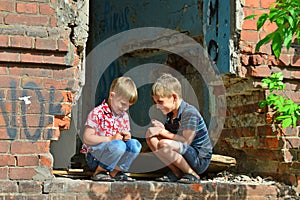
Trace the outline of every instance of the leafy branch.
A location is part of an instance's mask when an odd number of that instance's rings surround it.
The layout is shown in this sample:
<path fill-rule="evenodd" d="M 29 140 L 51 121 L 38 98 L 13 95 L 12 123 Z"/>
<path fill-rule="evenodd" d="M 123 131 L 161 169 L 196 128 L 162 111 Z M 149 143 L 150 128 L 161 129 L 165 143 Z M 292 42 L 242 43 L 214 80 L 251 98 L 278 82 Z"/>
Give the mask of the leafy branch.
<path fill-rule="evenodd" d="M 282 125 L 282 129 L 290 126 L 296 127 L 297 125 L 297 121 L 299 120 L 300 110 L 300 106 L 293 101 L 289 99 L 286 97 L 276 94 L 279 90 L 283 91 L 284 90 L 286 85 L 282 82 L 283 80 L 283 76 L 282 72 L 278 72 L 280 73 L 275 73 L 273 74 L 269 77 L 263 79 L 262 82 L 262 86 L 267 88 L 270 90 L 271 94 L 268 95 L 265 100 L 264 100 L 260 103 L 260 107 L 262 108 L 268 105 L 274 111 L 273 116 L 273 122 Z"/>
<path fill-rule="evenodd" d="M 257 32 L 261 29 L 268 19 L 271 23 L 276 23 L 277 28 L 274 32 L 270 33 L 257 43 L 256 46 L 255 51 L 258 52 L 261 46 L 268 43 L 272 41 L 271 46 L 275 56 L 279 59 L 283 45 L 289 50 L 293 41 L 293 39 L 295 36 L 299 42 L 300 40 L 300 0 L 277 0 L 270 9 L 269 13 L 265 13 L 261 15 L 258 19 L 257 24 Z M 258 15 L 250 15 L 244 19 L 252 19 Z"/>

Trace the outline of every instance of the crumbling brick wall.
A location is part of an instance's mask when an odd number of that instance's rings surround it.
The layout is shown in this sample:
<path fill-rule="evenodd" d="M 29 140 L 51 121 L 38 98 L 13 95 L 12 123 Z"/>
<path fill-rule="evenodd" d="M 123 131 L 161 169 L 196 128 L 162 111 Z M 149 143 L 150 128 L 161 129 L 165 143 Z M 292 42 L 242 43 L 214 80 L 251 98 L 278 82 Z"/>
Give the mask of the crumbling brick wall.
<path fill-rule="evenodd" d="M 224 128 L 218 143 L 215 148 L 215 152 L 221 152 L 236 157 L 237 163 L 236 171 L 246 173 L 252 173 L 253 175 L 270 176 L 290 184 L 298 185 L 300 180 L 299 143 L 299 134 L 298 127 L 294 129 L 288 128 L 283 130 L 283 133 L 271 127 L 270 121 L 269 110 L 259 110 L 259 104 L 269 92 L 261 88 L 261 80 L 275 72 L 283 72 L 286 85 L 286 89 L 285 94 L 296 103 L 300 104 L 299 79 L 300 79 L 299 72 L 300 61 L 299 48 L 294 45 L 288 52 L 284 47 L 280 59 L 276 59 L 271 50 L 271 44 L 262 46 L 259 52 L 255 53 L 255 46 L 257 42 L 270 32 L 274 31 L 276 27 L 274 24 L 268 23 L 259 31 L 256 30 L 256 19 L 252 20 L 244 20 L 242 23 L 242 29 L 240 33 L 239 46 L 240 67 L 238 66 L 238 77 L 228 76 L 224 76 L 224 84 L 226 88 L 227 102 L 227 116 Z M 246 0 L 241 1 L 244 17 L 254 14 L 258 15 L 269 12 L 270 5 L 276 0 L 267 1 L 261 0 Z"/>
<path fill-rule="evenodd" d="M 0 7 L 0 180 L 19 180 L 44 179 L 52 176 L 53 157 L 49 151 L 50 141 L 59 139 L 60 130 L 68 129 L 70 125 L 71 112 L 72 106 L 80 94 L 82 81 L 79 75 L 82 69 L 82 63 L 87 35 L 87 18 L 80 18 L 79 9 L 88 9 L 85 1 L 38 0 L 34 1 L 0 0 Z"/>

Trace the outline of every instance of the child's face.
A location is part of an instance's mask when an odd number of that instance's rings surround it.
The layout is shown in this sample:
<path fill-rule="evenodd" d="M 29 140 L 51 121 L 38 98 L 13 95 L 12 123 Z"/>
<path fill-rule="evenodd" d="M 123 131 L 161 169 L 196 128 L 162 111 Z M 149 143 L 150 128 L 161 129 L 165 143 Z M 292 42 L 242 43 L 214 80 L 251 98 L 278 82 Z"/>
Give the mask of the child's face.
<path fill-rule="evenodd" d="M 155 96 L 152 96 L 154 101 L 156 104 L 157 108 L 161 110 L 164 113 L 162 114 L 167 114 L 175 110 L 176 108 L 175 104 L 175 100 L 174 96 L 168 97 L 162 97 L 157 95 L 153 95 Z"/>
<path fill-rule="evenodd" d="M 112 92 L 110 96 L 110 106 L 112 110 L 115 114 L 119 115 L 127 111 L 132 104 L 129 103 L 129 100 L 123 97 L 116 94 L 117 93 Z"/>

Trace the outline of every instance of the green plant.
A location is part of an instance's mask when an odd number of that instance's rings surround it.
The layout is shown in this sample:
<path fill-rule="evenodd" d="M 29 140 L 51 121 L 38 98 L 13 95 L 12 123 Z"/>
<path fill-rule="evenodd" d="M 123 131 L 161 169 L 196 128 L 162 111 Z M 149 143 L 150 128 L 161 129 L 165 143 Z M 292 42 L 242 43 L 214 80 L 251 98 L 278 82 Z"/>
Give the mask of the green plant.
<path fill-rule="evenodd" d="M 275 56 L 278 58 L 280 57 L 283 43 L 288 51 L 291 45 L 295 36 L 299 42 L 300 40 L 300 0 L 277 0 L 270 8 L 269 13 L 265 13 L 261 15 L 258 19 L 257 24 L 257 32 L 261 29 L 268 19 L 271 23 L 276 23 L 277 28 L 274 32 L 270 33 L 260 40 L 256 45 L 255 51 L 258 52 L 261 46 L 268 43 L 272 41 L 271 46 Z M 251 19 L 258 15 L 250 15 L 244 19 Z"/>
<path fill-rule="evenodd" d="M 260 103 L 260 107 L 262 108 L 268 105 L 273 111 L 273 119 L 274 123 L 281 124 L 282 128 L 285 128 L 291 126 L 296 128 L 297 122 L 299 120 L 300 110 L 300 106 L 290 99 L 275 93 L 278 93 L 278 91 L 282 91 L 284 90 L 286 85 L 282 82 L 283 80 L 283 76 L 282 72 L 278 72 L 273 74 L 269 77 L 263 79 L 262 81 L 262 85 L 270 90 L 270 94 Z"/>

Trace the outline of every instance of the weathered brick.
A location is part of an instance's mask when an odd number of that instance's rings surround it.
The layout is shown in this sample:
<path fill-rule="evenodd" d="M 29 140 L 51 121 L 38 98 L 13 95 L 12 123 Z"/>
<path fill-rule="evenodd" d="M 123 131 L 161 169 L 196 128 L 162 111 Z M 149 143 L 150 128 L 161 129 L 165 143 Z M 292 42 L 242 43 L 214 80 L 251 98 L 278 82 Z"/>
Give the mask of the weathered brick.
<path fill-rule="evenodd" d="M 0 0 L 0 11 L 6 11 L 10 12 L 14 11 L 14 2 L 12 1 L 4 0 Z"/>
<path fill-rule="evenodd" d="M 44 139 L 54 141 L 52 140 L 56 141 L 59 140 L 60 134 L 61 133 L 58 127 L 53 127 L 52 123 L 49 127 L 50 128 L 45 129 L 44 134 L 43 132 L 43 137 Z"/>
<path fill-rule="evenodd" d="M 20 67 L 10 67 L 9 70 L 9 74 L 11 75 L 18 76 L 22 76 L 39 77 L 52 77 L 52 71 L 48 69 L 43 69 L 41 66 L 40 68 L 36 67 L 28 67 L 24 68 Z"/>
<path fill-rule="evenodd" d="M 37 64 L 43 63 L 43 55 L 41 54 L 35 53 L 37 54 L 27 53 L 21 53 L 20 57 L 21 56 L 20 60 L 21 59 L 20 61 L 22 62 L 29 63 L 39 63 Z"/>
<path fill-rule="evenodd" d="M 27 77 L 29 78 L 24 78 L 23 77 L 21 86 L 26 89 L 36 89 L 41 88 L 39 89 L 43 88 L 43 79 L 41 78 L 35 78 Z"/>
<path fill-rule="evenodd" d="M 50 145 L 50 141 L 43 142 L 39 142 L 21 141 L 12 141 L 11 146 L 11 151 L 10 149 L 11 154 L 28 154 L 45 153 L 49 153 L 50 149 L 49 150 Z"/>
<path fill-rule="evenodd" d="M 277 23 L 272 23 L 268 21 L 267 20 L 262 28 L 266 33 L 267 34 L 268 34 L 272 32 L 276 31 L 277 27 L 278 28 L 276 24 Z"/>
<path fill-rule="evenodd" d="M 16 52 L 6 52 L 0 51 L 0 61 L 5 62 L 19 62 L 20 60 L 20 54 Z"/>
<path fill-rule="evenodd" d="M 288 148 L 298 149 L 300 146 L 300 138 L 298 137 L 287 137 L 286 140 L 286 148 L 290 149 Z"/>
<path fill-rule="evenodd" d="M 44 15 L 48 15 L 52 16 L 55 12 L 55 11 L 50 5 L 46 4 L 40 4 L 40 14 Z"/>
<path fill-rule="evenodd" d="M 44 154 L 39 156 L 40 160 L 40 164 L 47 167 L 51 168 L 53 165 L 54 160 L 52 154 Z"/>
<path fill-rule="evenodd" d="M 18 13 L 36 14 L 37 14 L 38 9 L 38 5 L 35 3 L 17 3 L 16 5 L 16 9 Z"/>
<path fill-rule="evenodd" d="M 35 48 L 41 50 L 55 50 L 57 49 L 56 45 L 57 41 L 52 39 L 36 38 L 35 44 Z"/>
<path fill-rule="evenodd" d="M 13 14 L 8 14 L 8 15 L 4 17 L 4 22 L 7 24 L 12 24 L 18 25 L 16 24 L 23 25 L 41 26 L 49 26 L 49 21 L 48 17 L 44 16 L 29 16 L 23 15 L 17 14 L 19 15 Z"/>
<path fill-rule="evenodd" d="M 0 82 L 1 88 L 16 88 L 20 86 L 19 82 L 20 82 L 18 77 L 8 76 L 1 76 L 0 78 Z"/>
<path fill-rule="evenodd" d="M 64 55 L 44 55 L 44 59 L 43 63 L 47 64 L 51 64 L 62 65 L 66 66 L 65 59 Z"/>
<path fill-rule="evenodd" d="M 245 30 L 256 30 L 257 29 L 256 26 L 256 21 L 254 20 L 246 20 L 243 22 L 242 29 Z"/>
<path fill-rule="evenodd" d="M 259 38 L 258 37 L 259 34 L 255 31 L 250 31 L 244 30 L 242 31 L 241 32 L 241 40 L 245 40 L 249 42 L 258 42 Z"/>
<path fill-rule="evenodd" d="M 33 193 L 41 194 L 42 192 L 42 186 L 40 182 L 30 181 L 20 181 L 19 184 L 19 191 L 20 193 L 24 193 L 28 194 Z"/>
<path fill-rule="evenodd" d="M 259 8 L 260 6 L 260 0 L 245 0 L 245 5 L 246 7 Z"/>
<path fill-rule="evenodd" d="M 37 133 L 36 131 L 32 133 L 33 132 L 28 133 L 28 135 L 33 135 L 30 137 L 39 138 L 40 135 L 42 131 L 42 128 L 48 125 L 49 123 L 49 121 L 45 115 L 45 114 L 40 113 L 42 114 L 26 114 L 26 116 L 18 117 L 20 116 L 16 117 L 19 119 L 17 123 L 16 122 L 16 126 L 18 126 L 22 127 L 26 126 L 31 128 L 40 127 L 39 131 Z"/>
<path fill-rule="evenodd" d="M 55 116 L 54 121 L 54 127 L 59 127 L 61 131 L 62 130 L 68 130 L 70 127 L 71 119 L 69 117 L 63 116 Z"/>
<path fill-rule="evenodd" d="M 18 192 L 18 184 L 17 182 L 7 181 L 0 181 L 0 193 L 14 193 Z"/>
<path fill-rule="evenodd" d="M 8 167 L 0 167 L 0 181 L 2 180 L 4 179 L 8 179 Z M 1 185 L 1 181 L 0 183 L 0 187 Z M 0 190 L 1 192 L 1 188 Z"/>
<path fill-rule="evenodd" d="M 28 180 L 32 179 L 32 178 L 36 173 L 34 169 L 35 168 L 18 167 L 14 167 L 16 168 L 9 168 L 9 178 L 12 180 Z"/>
<path fill-rule="evenodd" d="M 8 37 L 9 36 L 2 35 L 0 35 L 0 47 L 7 47 L 8 45 L 8 40 L 9 42 Z"/>
<path fill-rule="evenodd" d="M 281 62 L 285 65 L 287 66 L 290 65 L 291 61 L 290 60 L 290 55 L 282 54 L 281 54 L 279 60 L 280 58 L 280 62 Z"/>
<path fill-rule="evenodd" d="M 47 89 L 55 88 L 56 90 L 60 90 L 67 89 L 69 85 L 68 86 L 69 81 L 67 80 L 57 80 L 45 78 L 44 81 L 44 88 Z"/>
<path fill-rule="evenodd" d="M 246 18 L 247 15 L 248 16 L 252 15 L 253 13 L 253 9 L 248 7 L 243 7 L 242 10 L 243 8 L 243 12 Z"/>
<path fill-rule="evenodd" d="M 38 140 L 42 139 L 42 129 L 40 128 L 21 128 L 20 133 L 20 139 L 25 139 L 30 140 L 35 139 L 33 140 Z"/>
<path fill-rule="evenodd" d="M 266 77 L 270 76 L 272 72 L 270 68 L 267 66 L 258 66 L 256 67 L 249 67 L 248 70 L 248 74 L 252 76 L 259 77 Z"/>
<path fill-rule="evenodd" d="M 257 136 L 274 136 L 275 134 L 273 131 L 271 126 L 269 125 L 265 125 L 263 126 L 258 126 L 257 129 Z"/>
<path fill-rule="evenodd" d="M 7 155 L 3 154 L 5 155 L 0 155 L 0 166 L 16 166 L 16 160 L 14 156 L 10 155 Z"/>
<path fill-rule="evenodd" d="M 79 180 L 78 181 L 66 182 L 66 193 L 75 193 L 84 192 L 88 190 L 88 185 Z"/>
<path fill-rule="evenodd" d="M 277 1 L 275 0 L 261 0 L 260 3 L 261 8 L 268 8 L 266 9 L 270 8 L 271 5 Z"/>
<path fill-rule="evenodd" d="M 50 27 L 57 27 L 57 18 L 51 17 L 50 18 Z"/>
<path fill-rule="evenodd" d="M 299 67 L 300 65 L 300 56 L 293 56 L 291 59 L 291 65 L 297 67 Z"/>
<path fill-rule="evenodd" d="M 284 143 L 281 139 L 274 137 L 263 137 L 265 138 L 260 138 L 259 141 L 260 145 L 259 143 L 259 148 L 263 148 L 278 149 L 283 148 L 284 144 Z"/>
<path fill-rule="evenodd" d="M 0 75 L 7 75 L 8 73 L 8 72 L 7 68 L 3 66 L 4 67 L 0 66 Z"/>
<path fill-rule="evenodd" d="M 11 47 L 26 48 L 31 48 L 33 47 L 33 43 L 32 38 L 17 36 L 11 36 L 10 39 L 10 45 Z"/>
<path fill-rule="evenodd" d="M 294 156 L 289 149 L 283 149 L 281 150 L 283 154 L 284 162 L 293 162 L 293 160 L 295 160 Z"/>
<path fill-rule="evenodd" d="M 8 120 L 8 122 L 6 121 L 2 122 L 2 118 L 0 118 L 0 124 L 6 124 L 2 126 L 6 126 L 6 128 L 0 128 L 0 139 L 8 140 L 17 139 L 18 139 L 18 129 L 14 128 L 7 127 L 7 124 L 11 123 Z"/>
<path fill-rule="evenodd" d="M 67 52 L 69 49 L 68 47 L 70 42 L 69 40 L 59 40 L 57 41 L 58 45 L 58 50 L 61 51 Z"/>
<path fill-rule="evenodd" d="M 8 150 L 10 143 L 11 142 L 7 141 L 3 140 L 5 141 L 0 141 L 0 153 L 8 153 Z"/>
<path fill-rule="evenodd" d="M 300 71 L 292 71 L 291 74 L 291 78 L 298 79 L 300 79 Z"/>
<path fill-rule="evenodd" d="M 102 184 L 98 182 L 92 182 L 90 185 L 90 192 L 92 193 L 107 194 L 104 196 L 109 196 L 111 185 L 109 184 Z"/>
<path fill-rule="evenodd" d="M 39 164 L 39 160 L 38 156 L 34 155 L 30 156 L 17 156 L 17 166 L 21 167 L 24 166 L 38 166 Z"/>
<path fill-rule="evenodd" d="M 249 197 L 259 197 L 263 196 L 266 197 L 266 196 L 275 198 L 276 196 L 277 198 L 277 187 L 274 185 L 260 185 L 258 188 L 258 185 L 247 185 L 243 188 L 245 188 Z"/>

